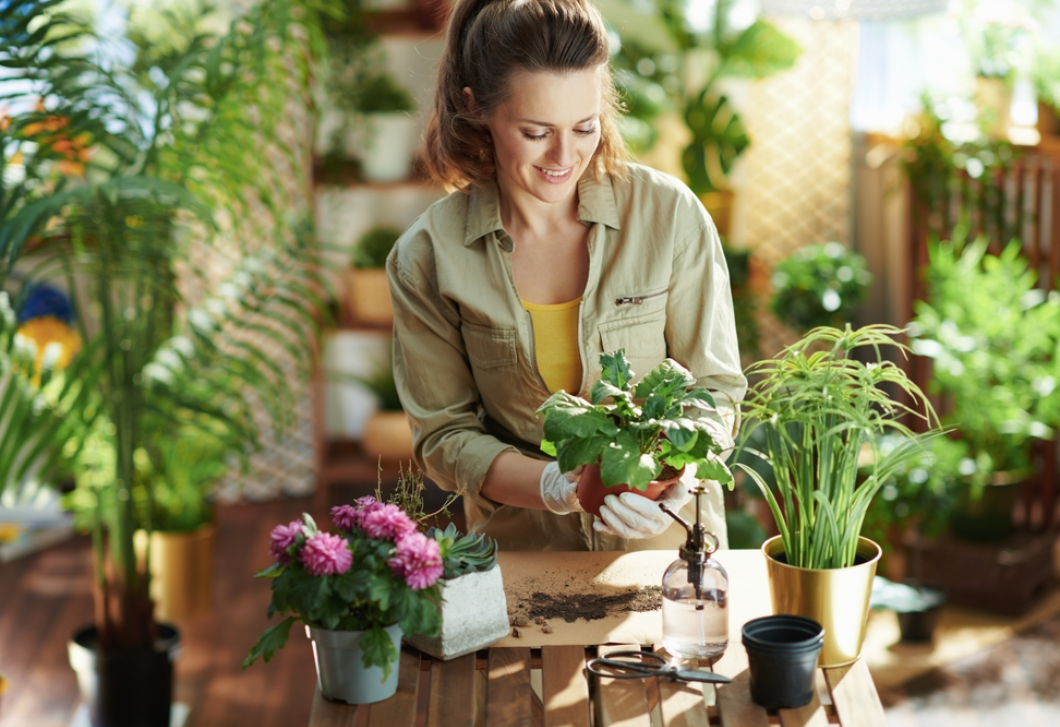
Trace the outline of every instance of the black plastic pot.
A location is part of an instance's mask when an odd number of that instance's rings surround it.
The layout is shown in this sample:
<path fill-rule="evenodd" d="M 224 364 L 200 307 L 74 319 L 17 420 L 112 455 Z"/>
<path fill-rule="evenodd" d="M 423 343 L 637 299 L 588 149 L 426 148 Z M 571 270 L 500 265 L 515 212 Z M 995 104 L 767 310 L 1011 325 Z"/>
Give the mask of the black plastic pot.
<path fill-rule="evenodd" d="M 900 641 L 907 643 L 932 643 L 934 636 L 934 632 L 941 613 L 941 606 L 936 606 L 922 611 L 898 612 L 896 614 L 900 630 Z"/>
<path fill-rule="evenodd" d="M 173 665 L 179 646 L 179 633 L 173 626 L 158 624 L 159 635 L 153 650 L 115 650 L 101 651 L 98 647 L 98 633 L 96 627 L 88 627 L 76 632 L 68 646 L 70 663 L 76 673 L 82 698 L 88 704 L 92 727 L 169 727 L 173 687 Z"/>
<path fill-rule="evenodd" d="M 815 687 L 815 671 L 824 639 L 824 629 L 819 623 L 807 618 L 791 615 L 774 615 L 751 620 L 742 627 L 742 640 L 748 655 L 749 663 L 751 696 L 754 702 L 769 709 L 802 707 L 812 700 Z"/>

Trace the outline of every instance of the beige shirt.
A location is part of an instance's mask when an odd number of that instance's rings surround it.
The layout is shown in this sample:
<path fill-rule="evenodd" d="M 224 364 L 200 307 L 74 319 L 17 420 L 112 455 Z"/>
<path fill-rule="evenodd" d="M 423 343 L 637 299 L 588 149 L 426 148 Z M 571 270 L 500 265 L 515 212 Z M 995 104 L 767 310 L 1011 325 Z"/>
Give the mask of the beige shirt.
<path fill-rule="evenodd" d="M 493 460 L 502 451 L 518 451 L 543 459 L 541 421 L 534 412 L 550 393 L 536 368 L 531 320 L 515 288 L 510 258 L 514 243 L 502 226 L 497 186 L 489 183 L 473 194 L 455 192 L 431 206 L 399 239 L 386 264 L 395 313 L 394 371 L 399 393 L 413 430 L 415 462 L 441 489 L 463 492 L 469 529 L 485 532 L 509 550 L 649 549 L 675 547 L 684 541 L 684 530 L 676 524 L 660 537 L 632 542 L 593 533 L 588 514 L 558 515 L 497 504 L 480 495 L 481 486 Z M 624 349 L 635 373 L 641 376 L 668 356 L 686 366 L 715 397 L 724 434 L 735 436 L 738 406 L 747 388 L 739 360 L 728 272 L 716 228 L 697 198 L 677 179 L 641 165 L 629 165 L 629 179 L 583 177 L 578 183 L 579 219 L 588 227 L 589 273 L 579 312 L 579 343 L 583 373 L 579 395 L 586 396 L 600 373 L 599 354 Z M 712 482 L 703 521 L 725 542 L 721 487 Z M 691 504 L 683 512 L 689 520 L 696 518 Z"/>

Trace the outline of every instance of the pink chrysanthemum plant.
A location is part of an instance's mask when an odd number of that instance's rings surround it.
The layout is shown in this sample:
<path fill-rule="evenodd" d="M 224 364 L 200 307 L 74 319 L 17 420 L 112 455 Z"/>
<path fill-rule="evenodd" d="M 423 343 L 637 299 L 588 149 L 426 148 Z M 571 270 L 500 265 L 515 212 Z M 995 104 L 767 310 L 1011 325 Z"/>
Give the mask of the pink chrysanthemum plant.
<path fill-rule="evenodd" d="M 399 655 L 383 628 L 398 623 L 405 635 L 422 634 L 436 637 L 441 624 L 439 587 L 436 583 L 444 571 L 440 543 L 418 531 L 416 523 L 399 507 L 364 496 L 351 505 L 336 506 L 331 511 L 334 526 L 331 532 L 322 532 L 308 513 L 299 521 L 279 525 L 271 531 L 269 549 L 276 562 L 255 576 L 272 579 L 272 598 L 267 615 L 286 615 L 286 619 L 264 631 L 242 664 L 245 669 L 261 655 L 267 663 L 287 642 L 292 626 L 297 620 L 315 628 L 367 632 L 361 641 L 364 667 L 379 666 L 387 676 Z"/>

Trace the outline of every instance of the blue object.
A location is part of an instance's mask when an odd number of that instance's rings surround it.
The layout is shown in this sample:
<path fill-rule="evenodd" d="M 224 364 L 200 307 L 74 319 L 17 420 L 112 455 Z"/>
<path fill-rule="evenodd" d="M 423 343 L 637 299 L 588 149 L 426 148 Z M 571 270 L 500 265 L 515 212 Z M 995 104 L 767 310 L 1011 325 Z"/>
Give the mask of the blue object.
<path fill-rule="evenodd" d="M 53 316 L 72 326 L 74 318 L 72 306 L 69 298 L 62 290 L 46 284 L 40 284 L 33 289 L 25 301 L 18 315 L 18 321 L 20 325 L 30 320 L 45 316 Z"/>

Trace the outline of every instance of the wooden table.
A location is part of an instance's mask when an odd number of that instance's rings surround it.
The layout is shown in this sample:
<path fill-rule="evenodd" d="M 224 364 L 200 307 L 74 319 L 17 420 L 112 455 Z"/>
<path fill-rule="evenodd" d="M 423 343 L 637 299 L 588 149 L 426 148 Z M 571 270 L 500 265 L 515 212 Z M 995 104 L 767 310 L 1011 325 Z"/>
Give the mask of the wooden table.
<path fill-rule="evenodd" d="M 771 612 L 763 558 L 759 551 L 729 551 L 717 555 L 730 575 L 730 643 L 724 655 L 707 667 L 734 679 L 727 685 L 687 684 L 655 679 L 617 680 L 589 677 L 584 667 L 587 659 L 634 645 L 661 651 L 652 631 L 662 616 L 657 612 L 636 615 L 636 620 L 618 613 L 610 623 L 584 622 L 565 624 L 558 622 L 554 634 L 527 639 L 526 646 L 508 637 L 488 649 L 444 663 L 407 647 L 402 650 L 397 695 L 381 703 L 358 706 L 329 703 L 316 691 L 309 727 L 480 727 L 585 726 L 606 727 L 698 726 L 753 727 L 838 724 L 848 727 L 885 727 L 884 711 L 863 659 L 847 667 L 818 670 L 818 688 L 812 702 L 801 708 L 770 713 L 751 702 L 746 653 L 740 641 L 740 626 L 749 619 Z M 612 571 L 636 560 L 629 572 L 634 580 L 642 579 L 658 565 L 658 576 L 675 555 L 669 551 L 652 554 L 502 554 L 501 566 L 510 595 L 509 581 L 532 576 L 534 564 L 543 569 L 608 564 Z M 639 639 L 622 638 L 622 634 L 639 634 Z M 589 645 L 561 642 L 580 639 Z"/>

